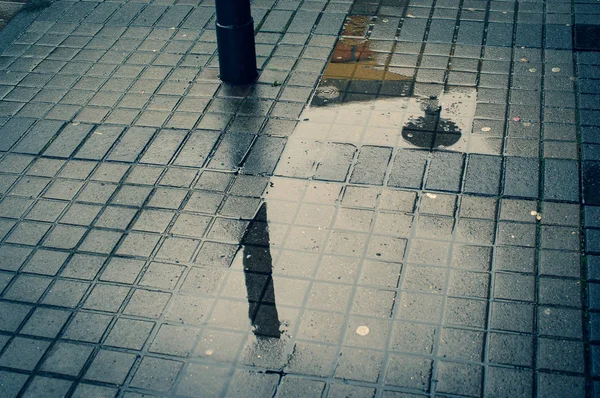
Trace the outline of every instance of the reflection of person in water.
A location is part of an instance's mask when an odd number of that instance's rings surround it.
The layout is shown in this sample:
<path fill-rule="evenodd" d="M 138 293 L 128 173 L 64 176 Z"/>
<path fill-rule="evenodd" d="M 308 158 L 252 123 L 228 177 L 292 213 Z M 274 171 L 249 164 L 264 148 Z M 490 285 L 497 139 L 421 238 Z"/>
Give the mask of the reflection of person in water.
<path fill-rule="evenodd" d="M 275 294 L 272 275 L 273 269 L 272 260 L 270 252 L 270 243 L 267 219 L 267 206 L 264 202 L 250 224 L 242 240 L 243 247 L 243 262 L 245 281 L 249 306 L 249 318 L 254 328 L 253 332 L 258 337 L 264 337 L 279 338 L 281 334 L 280 329 L 280 322 L 275 302 Z"/>

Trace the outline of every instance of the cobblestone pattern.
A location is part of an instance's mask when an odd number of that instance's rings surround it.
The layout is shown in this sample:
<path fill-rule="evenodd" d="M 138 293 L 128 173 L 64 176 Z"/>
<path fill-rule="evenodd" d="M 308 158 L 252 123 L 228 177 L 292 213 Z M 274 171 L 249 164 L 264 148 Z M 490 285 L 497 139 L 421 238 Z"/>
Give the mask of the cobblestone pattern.
<path fill-rule="evenodd" d="M 209 2 L 54 2 L 0 57 L 0 194 L 0 386 L 3 396 L 139 397 L 143 396 L 289 396 L 368 397 L 459 396 L 520 397 L 586 396 L 586 367 L 581 293 L 579 188 L 576 103 L 583 104 L 584 94 L 575 95 L 569 5 L 562 2 L 463 1 L 443 0 L 343 2 L 254 1 L 253 5 L 261 76 L 253 89 L 224 87 L 217 79 L 213 7 Z M 381 103 L 304 109 L 325 66 L 347 13 L 378 15 L 368 39 L 387 56 L 385 67 L 398 67 L 413 80 L 411 95 L 418 96 L 439 90 L 477 90 L 467 145 L 431 152 L 406 145 L 399 134 L 403 119 Z"/>

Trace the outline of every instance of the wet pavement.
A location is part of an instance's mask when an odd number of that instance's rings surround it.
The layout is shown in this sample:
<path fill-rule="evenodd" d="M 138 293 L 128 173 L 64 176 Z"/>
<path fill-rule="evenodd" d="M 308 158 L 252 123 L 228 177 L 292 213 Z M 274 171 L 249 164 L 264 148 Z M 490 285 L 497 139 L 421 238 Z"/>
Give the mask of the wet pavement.
<path fill-rule="evenodd" d="M 10 39 L 0 59 L 0 397 L 423 397 L 593 397 L 600 379 L 600 110 L 600 56 L 589 37 L 596 29 L 600 6 L 594 2 L 441 0 L 253 1 L 260 78 L 252 87 L 229 87 L 219 82 L 212 1 L 58 2 L 32 15 L 29 26 Z"/>

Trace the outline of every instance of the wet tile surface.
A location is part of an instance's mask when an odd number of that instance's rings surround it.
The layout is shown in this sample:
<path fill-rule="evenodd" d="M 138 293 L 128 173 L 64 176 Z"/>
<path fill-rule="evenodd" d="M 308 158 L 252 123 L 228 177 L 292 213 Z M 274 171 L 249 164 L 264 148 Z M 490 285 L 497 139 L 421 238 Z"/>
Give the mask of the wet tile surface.
<path fill-rule="evenodd" d="M 259 78 L 252 87 L 225 86 L 219 82 L 212 2 L 53 2 L 0 56 L 0 391 L 2 396 L 136 397 L 145 396 L 222 396 L 509 397 L 590 396 L 597 365 L 600 233 L 598 221 L 598 54 L 572 52 L 570 23 L 596 11 L 596 4 L 526 1 L 254 1 Z M 583 240 L 587 263 L 581 265 Z"/>

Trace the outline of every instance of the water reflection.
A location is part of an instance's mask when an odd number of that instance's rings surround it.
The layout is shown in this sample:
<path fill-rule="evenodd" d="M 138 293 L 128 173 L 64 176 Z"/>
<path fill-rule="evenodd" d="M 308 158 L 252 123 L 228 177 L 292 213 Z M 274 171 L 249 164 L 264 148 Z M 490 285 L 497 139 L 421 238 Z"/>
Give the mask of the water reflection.
<path fill-rule="evenodd" d="M 402 57 L 416 57 L 411 46 L 389 40 L 370 39 L 373 20 L 370 16 L 349 16 L 346 21 L 342 34 L 325 69 L 324 74 L 308 107 L 302 115 L 303 121 L 294 134 L 294 138 L 351 143 L 355 145 L 380 145 L 433 150 L 438 149 L 466 152 L 493 154 L 498 154 L 498 129 L 490 125 L 474 126 L 478 95 L 475 87 L 450 86 L 436 83 L 421 83 L 416 81 L 417 60 L 413 67 L 399 67 Z M 404 46 L 410 54 L 403 54 Z M 342 134 L 336 133 L 341 129 L 346 131 Z M 362 127 L 362 134 L 356 131 Z"/>
<path fill-rule="evenodd" d="M 279 316 L 275 302 L 275 294 L 272 275 L 273 267 L 270 246 L 269 232 L 267 220 L 267 204 L 263 203 L 248 228 L 242 241 L 243 247 L 243 267 L 249 307 L 248 315 L 253 328 L 253 333 L 258 337 L 278 338 L 281 336 Z"/>
<path fill-rule="evenodd" d="M 294 134 L 294 138 L 310 139 L 362 145 L 377 145 L 424 148 L 431 150 L 440 148 L 465 152 L 469 151 L 486 152 L 486 148 L 474 146 L 472 127 L 475 110 L 476 90 L 471 88 L 444 88 L 435 84 L 430 87 L 418 87 L 418 93 L 414 88 L 412 82 L 400 82 L 404 84 L 398 87 L 397 97 L 386 95 L 376 95 L 371 99 L 359 100 L 356 95 L 343 88 L 348 85 L 341 79 L 326 79 L 318 89 L 310 104 L 302 116 L 304 120 Z M 400 142 L 393 138 L 400 136 Z"/>

